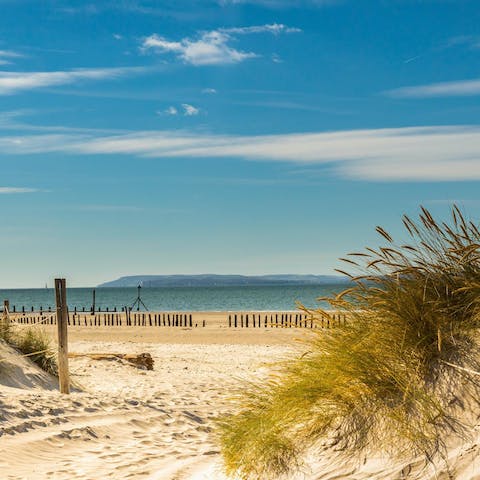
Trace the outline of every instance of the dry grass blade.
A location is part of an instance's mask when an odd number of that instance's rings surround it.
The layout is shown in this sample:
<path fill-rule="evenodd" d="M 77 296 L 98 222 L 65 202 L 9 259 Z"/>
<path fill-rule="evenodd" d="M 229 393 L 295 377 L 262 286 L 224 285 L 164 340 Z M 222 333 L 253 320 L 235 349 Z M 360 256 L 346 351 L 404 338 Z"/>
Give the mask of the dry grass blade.
<path fill-rule="evenodd" d="M 378 226 L 377 225 L 376 230 L 380 235 L 381 235 L 389 242 L 393 243 L 393 239 L 392 238 L 382 227 Z"/>

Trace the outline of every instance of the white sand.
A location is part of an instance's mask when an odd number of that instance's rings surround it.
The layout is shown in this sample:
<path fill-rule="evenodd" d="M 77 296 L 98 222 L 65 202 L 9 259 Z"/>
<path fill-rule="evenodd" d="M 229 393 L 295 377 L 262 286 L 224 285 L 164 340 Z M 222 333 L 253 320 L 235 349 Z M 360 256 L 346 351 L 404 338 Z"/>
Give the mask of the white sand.
<path fill-rule="evenodd" d="M 0 447 L 0 480 L 139 479 L 179 480 L 226 480 L 221 471 L 221 460 L 212 431 L 213 421 L 217 415 L 227 412 L 232 408 L 229 398 L 242 379 L 260 379 L 268 373 L 271 362 L 292 352 L 292 348 L 276 341 L 269 345 L 243 343 L 251 333 L 239 334 L 239 344 L 221 344 L 216 337 L 214 343 L 147 343 L 138 341 L 92 341 L 93 331 L 83 336 L 78 334 L 70 344 L 70 352 L 93 352 L 150 353 L 155 361 L 154 371 L 144 371 L 119 361 L 98 361 L 83 357 L 70 359 L 72 378 L 84 388 L 62 397 L 56 390 L 56 382 L 0 345 Z M 424 460 L 418 459 L 412 462 L 396 463 L 384 458 L 352 459 L 345 461 L 334 451 L 320 452 L 310 454 L 303 473 L 288 479 L 321 480 L 347 479 L 364 480 L 436 479 L 443 480 L 449 478 L 444 470 L 424 469 Z M 453 478 L 459 480 L 480 480 L 480 422 L 471 439 L 463 445 L 449 451 L 450 462 L 455 468 Z M 148 334 L 142 329 L 141 341 Z"/>
<path fill-rule="evenodd" d="M 213 473 L 219 458 L 218 449 L 210 435 L 213 420 L 218 414 L 228 410 L 228 398 L 239 379 L 257 377 L 267 372 L 266 363 L 286 352 L 288 348 L 283 346 L 156 344 L 108 342 L 94 344 L 90 342 L 72 342 L 69 350 L 77 352 L 125 352 L 134 353 L 149 352 L 155 359 L 154 371 L 143 371 L 120 361 L 96 361 L 83 357 L 70 359 L 72 378 L 84 387 L 84 391 L 62 396 L 54 390 L 43 390 L 44 384 L 17 384 L 17 388 L 0 386 L 0 411 L 2 415 L 0 426 L 0 469 L 3 479 L 81 479 L 126 478 L 177 479 L 204 479 L 223 478 Z"/>

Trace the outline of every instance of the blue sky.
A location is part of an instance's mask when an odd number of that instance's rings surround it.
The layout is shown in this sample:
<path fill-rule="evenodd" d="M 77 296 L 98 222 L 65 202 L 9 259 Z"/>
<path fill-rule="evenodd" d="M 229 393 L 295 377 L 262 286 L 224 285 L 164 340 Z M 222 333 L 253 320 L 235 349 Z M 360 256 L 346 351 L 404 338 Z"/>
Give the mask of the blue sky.
<path fill-rule="evenodd" d="M 89 286 L 127 274 L 216 273 L 332 273 L 345 253 L 378 243 L 373 227 L 380 224 L 399 236 L 401 213 L 415 214 L 422 203 L 442 218 L 455 200 L 473 220 L 478 220 L 480 167 L 480 8 L 477 0 L 338 0 L 98 1 L 0 0 L 0 159 L 1 265 L 0 288 L 41 286 L 61 274 L 74 286 Z"/>

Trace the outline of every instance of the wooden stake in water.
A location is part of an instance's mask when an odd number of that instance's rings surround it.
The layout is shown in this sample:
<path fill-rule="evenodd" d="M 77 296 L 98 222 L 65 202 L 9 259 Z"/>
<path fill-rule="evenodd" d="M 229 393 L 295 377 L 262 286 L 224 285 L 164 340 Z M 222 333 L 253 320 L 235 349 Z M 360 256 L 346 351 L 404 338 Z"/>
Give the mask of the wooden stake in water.
<path fill-rule="evenodd" d="M 66 284 L 65 279 L 55 279 L 56 310 L 58 333 L 58 368 L 60 392 L 64 394 L 70 394 L 69 381 L 68 356 L 68 338 L 67 334 L 68 316 L 68 312 L 66 296 Z"/>

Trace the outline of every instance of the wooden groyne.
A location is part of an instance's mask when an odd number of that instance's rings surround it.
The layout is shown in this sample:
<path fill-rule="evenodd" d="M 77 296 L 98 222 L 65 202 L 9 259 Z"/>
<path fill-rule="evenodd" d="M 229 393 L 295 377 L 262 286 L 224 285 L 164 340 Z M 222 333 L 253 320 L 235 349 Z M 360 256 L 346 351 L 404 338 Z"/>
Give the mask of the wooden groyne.
<path fill-rule="evenodd" d="M 205 326 L 205 321 L 202 321 L 200 325 L 193 321 L 192 313 L 182 313 L 140 312 L 133 312 L 127 311 L 110 313 L 104 312 L 89 313 L 77 312 L 69 312 L 68 321 L 68 326 L 87 326 L 91 327 L 98 326 L 108 327 L 121 326 L 180 327 L 187 327 L 194 328 L 200 326 Z M 56 325 L 56 314 L 45 312 L 29 312 L 27 313 L 16 314 L 10 313 L 10 319 L 20 324 L 35 324 Z"/>
<path fill-rule="evenodd" d="M 98 312 L 94 313 L 75 311 L 68 313 L 68 326 L 97 327 L 172 327 L 191 328 L 206 327 L 206 320 L 197 317 L 202 317 L 202 312 L 135 312 L 127 310 L 122 312 Z M 256 328 L 297 328 L 306 329 L 323 328 L 327 329 L 345 325 L 347 321 L 346 315 L 342 313 L 333 313 L 317 318 L 303 312 L 243 312 L 233 313 L 225 312 L 222 318 L 214 322 L 214 325 L 233 329 Z M 35 311 L 33 312 L 10 313 L 10 320 L 19 324 L 32 325 L 36 324 L 57 325 L 56 312 Z"/>
<path fill-rule="evenodd" d="M 319 318 L 303 313 L 279 312 L 273 313 L 238 313 L 228 315 L 228 327 L 231 328 L 319 328 L 331 328 L 346 324 L 346 315 L 342 313 L 334 313 L 330 315 L 324 315 Z"/>

